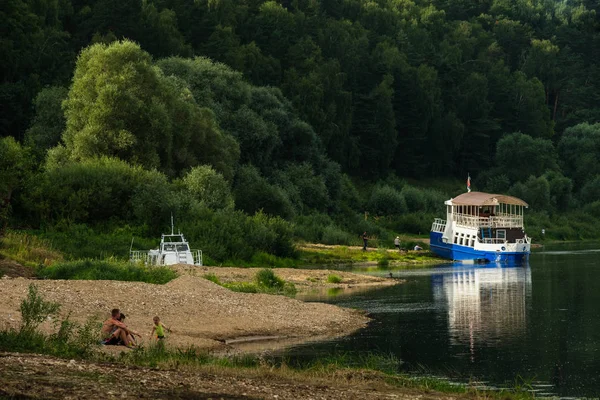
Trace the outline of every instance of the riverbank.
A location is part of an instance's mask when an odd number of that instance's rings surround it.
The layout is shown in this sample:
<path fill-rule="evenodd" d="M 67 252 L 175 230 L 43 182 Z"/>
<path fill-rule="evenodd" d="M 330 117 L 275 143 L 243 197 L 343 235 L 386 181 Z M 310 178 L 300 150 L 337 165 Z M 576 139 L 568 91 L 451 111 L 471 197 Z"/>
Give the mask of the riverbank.
<path fill-rule="evenodd" d="M 302 266 L 341 265 L 347 265 L 356 263 L 377 265 L 384 266 L 393 265 L 394 267 L 419 268 L 443 262 L 445 261 L 426 249 L 424 250 L 402 250 L 382 248 L 369 248 L 365 251 L 359 246 L 351 246 L 329 245 L 310 243 L 301 243 L 296 246 Z M 413 241 L 410 243 L 422 243 L 425 248 L 429 246 L 423 241 Z"/>
<path fill-rule="evenodd" d="M 273 270 L 277 276 L 281 278 L 285 281 L 294 284 L 299 292 L 303 292 L 318 289 L 336 288 L 343 289 L 360 287 L 361 288 L 372 288 L 388 286 L 405 282 L 401 280 L 385 278 L 336 270 L 320 269 L 306 269 L 278 268 Z M 203 276 L 212 275 L 216 276 L 221 283 L 241 283 L 252 282 L 260 268 L 211 267 L 198 267 L 179 264 L 170 267 L 181 275 Z"/>
<path fill-rule="evenodd" d="M 15 398 L 39 398 L 50 399 L 81 398 L 136 399 L 143 398 L 166 399 L 270 399 L 285 400 L 308 399 L 335 400 L 406 399 L 441 400 L 482 398 L 489 399 L 530 399 L 534 397 L 526 393 L 508 393 L 482 392 L 474 388 L 452 385 L 441 381 L 412 379 L 405 376 L 394 376 L 367 369 L 352 369 L 327 366 L 311 371 L 297 371 L 286 367 L 274 368 L 268 366 L 231 368 L 213 365 L 199 366 L 172 365 L 152 368 L 105 362 L 100 363 L 81 360 L 69 360 L 40 355 L 12 353 L 0 353 L 0 397 Z M 431 387 L 451 392 L 447 394 L 436 391 Z"/>
<path fill-rule="evenodd" d="M 62 315 L 69 315 L 73 321 L 82 323 L 91 317 L 100 320 L 107 318 L 112 308 L 120 308 L 127 316 L 127 325 L 142 334 L 142 342 L 151 343 L 152 318 L 157 314 L 173 331 L 166 342 L 170 345 L 180 347 L 194 346 L 199 348 L 224 350 L 234 345 L 229 343 L 241 338 L 256 337 L 296 341 L 320 340 L 349 334 L 363 327 L 369 320 L 363 312 L 320 303 L 308 303 L 282 296 L 233 292 L 201 277 L 185 274 L 164 285 L 157 285 L 138 282 L 65 280 L 51 280 L 33 281 L 22 278 L 0 280 L 0 326 L 17 327 L 20 322 L 19 305 L 26 295 L 29 284 L 34 283 L 46 299 L 62 304 Z M 52 322 L 48 321 L 41 326 L 42 331 L 49 332 L 54 328 Z"/>

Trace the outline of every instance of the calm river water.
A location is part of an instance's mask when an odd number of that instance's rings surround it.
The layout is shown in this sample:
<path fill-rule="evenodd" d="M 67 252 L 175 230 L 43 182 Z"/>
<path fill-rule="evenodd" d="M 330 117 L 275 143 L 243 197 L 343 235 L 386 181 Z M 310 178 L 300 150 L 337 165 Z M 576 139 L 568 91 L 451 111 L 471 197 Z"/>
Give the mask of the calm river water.
<path fill-rule="evenodd" d="M 508 267 L 447 264 L 424 270 L 401 271 L 381 270 L 366 273 L 386 276 L 391 273 L 408 281 L 403 285 L 351 294 L 342 293 L 316 294 L 303 299 L 331 302 L 340 306 L 365 309 L 374 320 L 368 327 L 351 336 L 334 341 L 297 347 L 290 350 L 287 355 L 297 359 L 308 359 L 336 353 L 354 354 L 368 352 L 394 355 L 402 361 L 401 370 L 405 372 L 447 377 L 458 382 L 477 380 L 490 387 L 514 387 L 519 384 L 530 384 L 537 395 L 557 395 L 563 397 L 600 397 L 600 249 L 571 250 L 564 246 L 558 249 L 548 249 L 532 254 L 528 266 Z"/>

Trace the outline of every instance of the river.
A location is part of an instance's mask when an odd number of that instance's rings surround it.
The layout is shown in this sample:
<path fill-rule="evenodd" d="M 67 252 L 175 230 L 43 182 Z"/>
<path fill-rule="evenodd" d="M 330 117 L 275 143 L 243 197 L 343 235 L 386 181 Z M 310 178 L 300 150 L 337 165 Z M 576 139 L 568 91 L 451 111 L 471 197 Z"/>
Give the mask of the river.
<path fill-rule="evenodd" d="M 481 385 L 494 388 L 527 386 L 539 396 L 584 397 L 598 397 L 600 393 L 600 249 L 577 249 L 564 245 L 533 253 L 527 266 L 510 267 L 492 265 L 470 266 L 458 264 L 444 264 L 427 269 L 413 270 L 384 269 L 367 272 L 359 268 L 352 271 L 385 276 L 392 272 L 393 276 L 407 280 L 405 284 L 353 294 L 338 292 L 305 296 L 303 300 L 324 301 L 342 306 L 366 310 L 374 320 L 368 327 L 351 336 L 328 342 L 295 347 L 286 352 L 291 359 L 305 360 L 337 353 L 355 355 L 368 352 L 395 356 L 401 360 L 400 372 L 441 377 L 464 383 L 478 381 Z"/>

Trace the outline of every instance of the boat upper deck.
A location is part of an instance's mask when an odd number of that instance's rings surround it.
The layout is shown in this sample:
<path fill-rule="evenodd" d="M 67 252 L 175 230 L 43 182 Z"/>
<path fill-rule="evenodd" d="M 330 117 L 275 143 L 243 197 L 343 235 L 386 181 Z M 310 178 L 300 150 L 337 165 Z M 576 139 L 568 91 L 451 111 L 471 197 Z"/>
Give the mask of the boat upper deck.
<path fill-rule="evenodd" d="M 524 208 L 528 207 L 527 203 L 522 200 L 512 196 L 485 193 L 481 192 L 468 192 L 460 195 L 445 202 L 447 209 L 447 214 L 448 220 L 454 221 L 456 225 L 471 228 L 523 228 L 523 214 Z"/>

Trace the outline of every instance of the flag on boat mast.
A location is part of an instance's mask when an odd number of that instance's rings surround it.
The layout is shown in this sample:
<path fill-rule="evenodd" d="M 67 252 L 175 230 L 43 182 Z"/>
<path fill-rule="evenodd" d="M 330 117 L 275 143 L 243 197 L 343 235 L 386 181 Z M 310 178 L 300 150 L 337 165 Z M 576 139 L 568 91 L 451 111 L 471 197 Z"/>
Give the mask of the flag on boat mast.
<path fill-rule="evenodd" d="M 467 191 L 469 192 L 471 191 L 470 187 L 471 185 L 471 181 L 470 174 L 468 174 L 467 183 Z"/>

